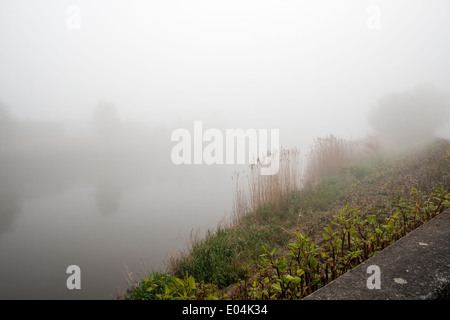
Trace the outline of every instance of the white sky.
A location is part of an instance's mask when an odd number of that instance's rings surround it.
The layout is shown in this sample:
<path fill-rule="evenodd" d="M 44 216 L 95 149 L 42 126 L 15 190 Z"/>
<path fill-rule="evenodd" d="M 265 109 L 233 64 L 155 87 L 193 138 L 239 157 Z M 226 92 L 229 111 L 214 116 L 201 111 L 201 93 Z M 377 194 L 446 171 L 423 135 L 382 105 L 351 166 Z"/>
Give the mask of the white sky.
<path fill-rule="evenodd" d="M 179 120 L 203 120 L 206 126 L 222 125 L 228 128 L 279 128 L 282 144 L 295 144 L 301 137 L 334 134 L 347 137 L 363 135 L 369 131 L 366 119 L 368 109 L 383 95 L 390 92 L 408 90 L 420 83 L 430 83 L 450 93 L 450 1 L 424 1 L 267 1 L 255 0 L 161 1 L 112 0 L 30 1 L 0 0 L 0 99 L 17 118 L 60 120 L 78 122 L 91 120 L 94 108 L 100 100 L 107 99 L 116 104 L 121 117 L 149 122 L 159 122 L 169 125 Z M 380 8 L 380 30 L 371 30 L 366 26 L 370 15 L 367 10 L 371 4 Z M 70 4 L 80 9 L 80 29 L 71 30 L 67 26 Z"/>

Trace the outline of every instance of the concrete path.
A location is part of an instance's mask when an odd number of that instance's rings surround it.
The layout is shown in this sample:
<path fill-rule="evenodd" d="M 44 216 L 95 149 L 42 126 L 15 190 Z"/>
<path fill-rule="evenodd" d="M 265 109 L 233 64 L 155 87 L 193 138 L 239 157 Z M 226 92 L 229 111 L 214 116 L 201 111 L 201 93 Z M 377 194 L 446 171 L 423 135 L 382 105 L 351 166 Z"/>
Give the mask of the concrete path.
<path fill-rule="evenodd" d="M 311 294 L 304 298 L 304 300 L 387 300 L 450 299 L 450 208 L 448 210 L 421 226 L 353 269 Z"/>

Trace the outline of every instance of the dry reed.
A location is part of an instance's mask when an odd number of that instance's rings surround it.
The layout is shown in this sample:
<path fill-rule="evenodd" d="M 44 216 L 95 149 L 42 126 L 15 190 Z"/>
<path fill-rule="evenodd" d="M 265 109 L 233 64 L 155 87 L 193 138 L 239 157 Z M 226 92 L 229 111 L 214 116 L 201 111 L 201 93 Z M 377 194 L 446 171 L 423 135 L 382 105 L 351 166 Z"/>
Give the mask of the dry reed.
<path fill-rule="evenodd" d="M 363 139 L 353 140 L 345 140 L 331 135 L 327 137 L 316 139 L 311 151 L 307 156 L 306 168 L 304 175 L 305 185 L 309 188 L 313 188 L 325 177 L 336 174 L 344 165 L 360 160 L 370 154 L 377 152 L 377 142 L 370 137 L 367 137 Z"/>
<path fill-rule="evenodd" d="M 261 175 L 260 173 L 263 161 L 257 160 L 255 164 L 250 165 L 248 173 L 243 177 L 241 176 L 247 172 L 235 172 L 233 179 L 234 198 L 233 203 L 233 220 L 235 224 L 239 223 L 244 216 L 250 213 L 255 213 L 258 209 L 267 204 L 277 207 L 281 205 L 284 198 L 292 191 L 300 190 L 302 186 L 301 179 L 301 168 L 300 153 L 298 149 L 281 149 L 279 156 L 279 169 L 276 175 Z"/>
<path fill-rule="evenodd" d="M 232 224 L 240 224 L 242 217 L 251 213 L 256 214 L 258 209 L 268 204 L 276 208 L 280 207 L 284 200 L 291 192 L 300 190 L 306 187 L 313 188 L 325 177 L 335 174 L 345 165 L 368 156 L 372 156 L 378 152 L 378 145 L 376 140 L 369 136 L 365 138 L 356 140 L 346 140 L 332 136 L 316 139 L 310 153 L 306 156 L 306 165 L 302 168 L 302 160 L 298 149 L 281 149 L 279 157 L 279 172 L 274 175 L 261 175 L 260 170 L 263 162 L 258 159 L 257 164 L 250 165 L 248 172 L 235 172 L 232 178 L 234 194 L 232 213 Z"/>

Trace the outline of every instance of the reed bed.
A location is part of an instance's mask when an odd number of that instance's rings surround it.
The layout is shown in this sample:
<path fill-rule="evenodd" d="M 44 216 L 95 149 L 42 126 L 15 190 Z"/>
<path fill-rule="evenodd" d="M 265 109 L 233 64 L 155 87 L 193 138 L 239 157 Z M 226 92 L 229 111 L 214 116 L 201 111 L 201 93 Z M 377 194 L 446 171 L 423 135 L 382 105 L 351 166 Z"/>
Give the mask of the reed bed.
<path fill-rule="evenodd" d="M 330 135 L 330 136 L 323 138 L 319 138 L 315 140 L 310 152 L 307 156 L 306 166 L 304 176 L 305 185 L 309 188 L 313 188 L 325 177 L 331 176 L 337 173 L 339 169 L 348 164 L 357 161 L 359 161 L 368 156 L 372 156 L 378 152 L 378 143 L 374 138 L 369 136 L 363 139 L 347 140 Z"/>
<path fill-rule="evenodd" d="M 233 192 L 232 224 L 239 224 L 244 216 L 255 213 L 262 207 L 269 205 L 276 209 L 280 207 L 285 199 L 293 192 L 305 189 L 311 190 L 324 178 L 335 174 L 346 165 L 364 158 L 373 157 L 378 151 L 378 144 L 375 138 L 369 136 L 363 139 L 347 140 L 330 135 L 330 136 L 316 139 L 309 154 L 302 158 L 299 148 L 286 149 L 282 148 L 279 154 L 279 172 L 274 175 L 260 175 L 263 160 L 251 165 L 247 171 L 235 172 L 232 178 Z"/>
<path fill-rule="evenodd" d="M 282 148 L 279 154 L 279 169 L 276 175 L 261 175 L 260 173 L 263 161 L 255 161 L 258 163 L 250 165 L 248 172 L 236 172 L 232 178 L 233 182 L 234 195 L 233 208 L 233 220 L 235 224 L 239 223 L 243 217 L 250 213 L 255 214 L 259 208 L 269 204 L 274 207 L 278 208 L 280 206 L 287 195 L 302 188 L 302 181 L 300 152 L 297 148 L 287 149 Z"/>

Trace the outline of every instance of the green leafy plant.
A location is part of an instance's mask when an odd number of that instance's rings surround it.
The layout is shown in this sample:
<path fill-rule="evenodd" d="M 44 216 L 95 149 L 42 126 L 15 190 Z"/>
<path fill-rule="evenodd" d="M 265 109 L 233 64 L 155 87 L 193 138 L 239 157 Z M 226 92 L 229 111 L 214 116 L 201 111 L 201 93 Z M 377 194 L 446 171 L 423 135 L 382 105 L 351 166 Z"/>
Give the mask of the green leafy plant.
<path fill-rule="evenodd" d="M 277 255 L 277 249 L 268 250 L 264 246 L 259 268 L 254 277 L 241 280 L 236 286 L 236 291 L 233 298 L 240 299 L 299 299 L 312 292 L 351 269 L 397 240 L 423 223 L 431 219 L 450 206 L 450 194 L 446 194 L 444 187 L 437 188 L 428 196 L 414 188 L 411 191 L 411 199 L 397 198 L 393 205 L 386 205 L 385 209 L 394 213 L 386 217 L 377 219 L 380 215 L 362 213 L 357 209 L 351 209 L 348 204 L 338 212 L 324 229 L 322 236 L 324 241 L 322 246 L 318 246 L 306 236 L 295 232 L 296 240 L 288 244 L 289 253 L 285 255 Z"/>
<path fill-rule="evenodd" d="M 223 293 L 218 290 L 214 284 L 206 284 L 203 282 L 198 282 L 191 276 L 187 274 L 182 278 L 175 277 L 164 273 L 156 272 L 149 276 L 144 277 L 140 285 L 132 293 L 129 298 L 135 300 L 217 300 L 223 297 Z"/>

